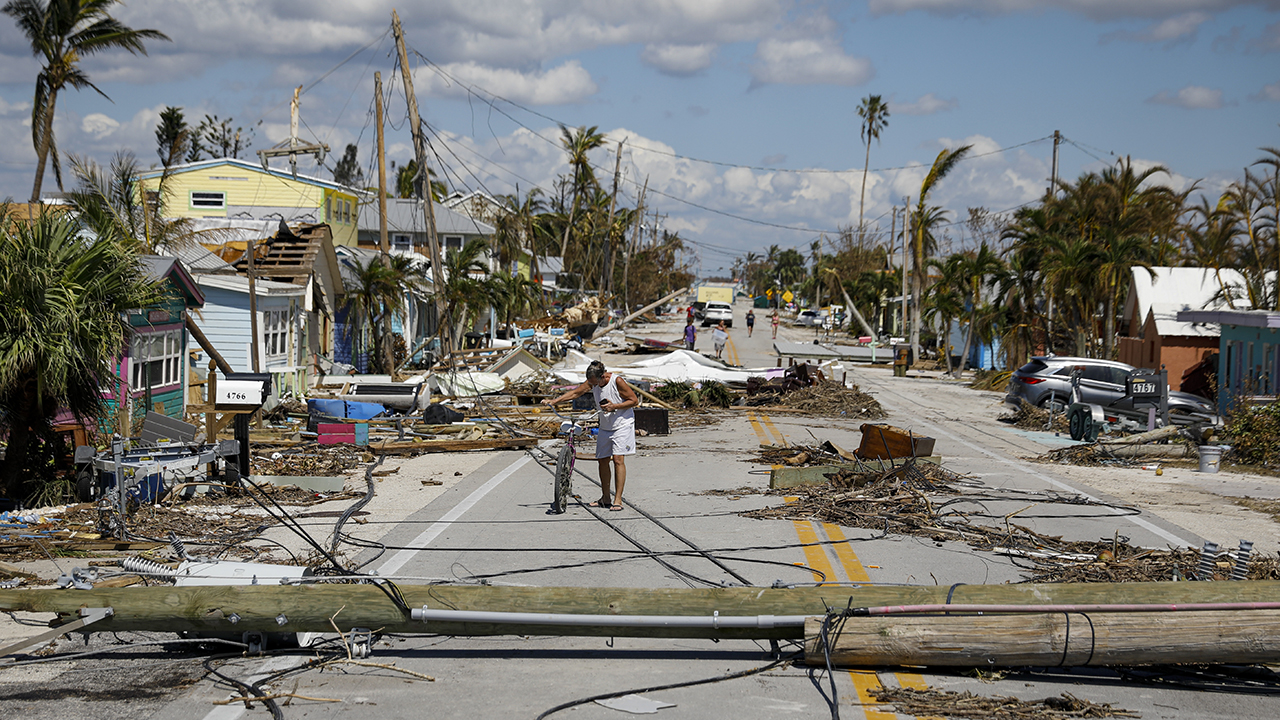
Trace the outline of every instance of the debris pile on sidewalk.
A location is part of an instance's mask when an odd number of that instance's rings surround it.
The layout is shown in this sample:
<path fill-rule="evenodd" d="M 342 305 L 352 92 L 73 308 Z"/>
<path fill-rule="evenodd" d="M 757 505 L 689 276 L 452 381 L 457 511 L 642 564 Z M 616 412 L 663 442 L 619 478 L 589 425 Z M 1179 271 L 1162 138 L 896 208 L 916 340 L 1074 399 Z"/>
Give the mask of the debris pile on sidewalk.
<path fill-rule="evenodd" d="M 821 372 L 802 364 L 789 368 L 783 376 L 770 378 L 753 377 L 748 380 L 746 405 L 751 406 L 777 406 L 796 412 L 817 416 L 877 419 L 887 415 L 878 402 L 870 395 L 861 391 L 856 385 L 846 385 L 826 379 Z"/>
<path fill-rule="evenodd" d="M 991 697 L 977 696 L 967 691 L 959 692 L 931 689 L 916 689 L 904 687 L 882 688 L 870 691 L 877 701 L 894 705 L 897 714 L 924 717 L 982 718 L 992 720 L 1065 720 L 1069 718 L 1140 718 L 1140 714 L 1112 707 L 1109 703 L 1095 703 L 1078 698 L 1068 693 L 1035 701 L 1025 701 L 1014 697 L 998 696 Z"/>
<path fill-rule="evenodd" d="M 1009 423 L 1020 429 L 1065 433 L 1069 431 L 1066 414 L 1061 412 L 1054 413 L 1052 417 L 1052 425 L 1050 425 L 1050 415 L 1048 411 L 1032 405 L 1023 398 L 1018 409 L 1011 414 L 998 417 L 1000 421 Z"/>
<path fill-rule="evenodd" d="M 653 386 L 652 394 L 667 404 L 677 407 L 695 408 L 710 407 L 728 408 L 737 400 L 737 396 L 722 383 L 713 381 L 695 383 L 683 382 L 671 382 Z"/>
<path fill-rule="evenodd" d="M 1165 461 L 1173 459 L 1194 459 L 1198 457 L 1197 447 L 1213 435 L 1213 428 L 1196 429 L 1167 426 L 1147 432 L 1129 435 L 1111 435 L 1100 438 L 1095 442 L 1068 446 L 1053 449 L 1033 458 L 1036 462 L 1093 466 L 1109 464 L 1140 464 L 1154 460 Z"/>

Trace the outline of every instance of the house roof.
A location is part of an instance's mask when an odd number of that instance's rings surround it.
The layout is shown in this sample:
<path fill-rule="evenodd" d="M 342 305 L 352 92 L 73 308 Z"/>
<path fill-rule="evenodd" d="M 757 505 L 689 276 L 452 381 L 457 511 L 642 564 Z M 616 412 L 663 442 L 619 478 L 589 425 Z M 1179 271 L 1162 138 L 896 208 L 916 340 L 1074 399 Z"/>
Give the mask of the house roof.
<path fill-rule="evenodd" d="M 151 255 L 146 255 L 139 258 L 145 273 L 149 279 L 159 282 L 167 280 L 182 294 L 186 307 L 203 307 L 205 300 L 204 296 L 196 282 L 177 258 Z"/>
<path fill-rule="evenodd" d="M 237 275 L 211 275 L 207 274 L 198 276 L 198 284 L 203 288 L 216 288 L 244 294 L 249 294 L 248 278 Z M 256 294 L 260 296 L 303 296 L 306 291 L 305 287 L 297 285 L 264 279 L 255 279 L 255 286 Z"/>
<path fill-rule="evenodd" d="M 421 200 L 392 198 L 387 200 L 387 222 L 389 232 L 412 233 L 425 233 L 424 209 Z M 490 235 L 496 231 L 493 226 L 450 209 L 438 203 L 433 203 L 437 234 Z M 378 202 L 373 202 L 363 207 L 358 218 L 358 230 L 362 232 L 378 232 L 380 227 Z"/>
<path fill-rule="evenodd" d="M 1189 310 L 1178 313 L 1178 319 L 1183 322 L 1219 324 L 1268 328 L 1280 328 L 1280 312 L 1256 310 L 1225 310 L 1203 311 Z"/>
<path fill-rule="evenodd" d="M 195 274 L 201 274 L 216 273 L 229 274 L 234 272 L 234 267 L 220 257 L 203 246 L 198 244 L 187 247 L 172 248 L 167 251 L 182 261 L 185 267 Z"/>
<path fill-rule="evenodd" d="M 1232 309 L 1248 303 L 1237 299 L 1234 305 L 1223 299 L 1221 291 L 1225 286 L 1235 298 L 1245 297 L 1243 276 L 1237 270 L 1190 267 L 1153 267 L 1151 274 L 1141 267 L 1132 267 L 1130 287 L 1123 316 L 1130 322 L 1130 333 L 1136 333 L 1149 317 L 1154 317 L 1157 331 L 1162 337 L 1181 336 L 1214 336 L 1218 334 L 1214 329 L 1177 319 L 1179 313 L 1188 310 L 1205 310 Z"/>
<path fill-rule="evenodd" d="M 264 169 L 263 165 L 236 158 L 217 158 L 172 166 L 167 170 L 170 175 L 206 170 L 221 167 L 231 166 L 288 180 L 292 180 L 343 192 L 347 194 L 359 196 L 362 191 L 329 180 L 300 174 L 295 177 L 291 172 L 272 168 Z M 160 178 L 166 171 L 160 169 L 140 174 L 140 180 Z"/>

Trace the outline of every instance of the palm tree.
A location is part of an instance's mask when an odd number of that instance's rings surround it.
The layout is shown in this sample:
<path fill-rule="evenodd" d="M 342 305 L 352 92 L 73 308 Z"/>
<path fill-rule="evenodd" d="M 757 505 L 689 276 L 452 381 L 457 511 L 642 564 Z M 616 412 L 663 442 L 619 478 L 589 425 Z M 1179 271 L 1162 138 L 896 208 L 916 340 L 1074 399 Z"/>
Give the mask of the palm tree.
<path fill-rule="evenodd" d="M 863 99 L 857 110 L 858 116 L 862 119 L 860 135 L 866 146 L 866 153 L 864 163 L 864 172 L 862 178 L 858 229 L 861 234 L 863 230 L 866 178 L 869 171 L 869 156 L 871 140 L 879 140 L 881 132 L 888 125 L 889 110 L 880 95 L 869 95 Z"/>
<path fill-rule="evenodd" d="M 938 208 L 932 208 L 927 204 L 928 196 L 941 180 L 946 177 L 971 149 L 973 145 L 965 145 L 954 149 L 943 149 L 936 157 L 920 188 L 917 205 L 911 216 L 913 239 L 912 255 L 913 269 L 912 293 L 916 300 L 912 310 L 913 319 L 910 341 L 916 357 L 920 357 L 919 338 L 920 334 L 921 304 L 920 300 L 924 290 L 927 268 L 926 239 L 932 239 L 931 226 L 939 225 L 945 214 Z"/>
<path fill-rule="evenodd" d="M 576 213 L 585 194 L 599 189 L 597 178 L 587 156 L 590 151 L 603 146 L 606 140 L 605 135 L 598 132 L 598 126 L 585 127 L 581 126 L 572 130 L 561 124 L 561 144 L 568 154 L 572 176 L 570 185 L 572 200 L 564 230 L 560 252 L 562 259 L 565 255 Z"/>
<path fill-rule="evenodd" d="M 381 255 L 369 258 L 368 263 L 355 262 L 355 286 L 346 289 L 342 305 L 350 318 L 354 315 L 354 321 L 349 321 L 350 332 L 356 332 L 358 340 L 368 333 L 371 346 L 366 354 L 372 367 L 380 367 L 386 363 L 389 338 L 385 336 L 383 325 L 380 321 L 385 313 L 395 314 L 404 311 L 403 288 L 410 283 L 410 272 L 403 259 L 386 263 Z M 393 368 L 381 367 L 383 371 L 390 373 Z"/>
<path fill-rule="evenodd" d="M 963 315 L 965 302 L 963 294 L 965 287 L 966 258 L 958 253 L 947 257 L 945 261 L 933 259 L 929 260 L 929 265 L 938 270 L 938 277 L 929 289 L 922 312 L 922 317 L 932 322 L 935 318 L 939 320 L 941 329 L 937 337 L 937 344 L 940 354 L 944 357 L 948 375 L 952 374 L 950 339 L 950 332 L 952 320 Z"/>
<path fill-rule="evenodd" d="M 979 321 L 980 308 L 983 304 L 982 291 L 984 287 L 993 288 L 998 287 L 1003 281 L 1007 269 L 1004 263 L 984 240 L 977 250 L 965 256 L 962 268 L 965 284 L 965 300 L 969 307 L 969 320 L 957 376 L 962 377 L 967 365 L 968 357 Z"/>
<path fill-rule="evenodd" d="M 489 293 L 501 314 L 504 324 L 509 327 L 515 317 L 532 308 L 540 294 L 541 285 L 517 273 L 501 270 L 494 273 L 489 279 Z"/>
<path fill-rule="evenodd" d="M 68 86 L 77 89 L 90 88 L 107 97 L 78 65 L 83 58 L 106 50 L 123 49 L 133 54 L 147 55 L 144 40 L 170 40 L 164 33 L 153 29 L 133 30 L 109 15 L 109 9 L 120 0 L 10 0 L 0 11 L 13 17 L 30 44 L 33 52 L 44 64 L 36 80 L 31 122 L 33 146 L 38 157 L 31 202 L 39 203 L 46 163 L 51 159 L 57 185 L 62 188 L 61 170 L 53 128 L 54 117 L 58 93 Z"/>
<path fill-rule="evenodd" d="M 140 171 L 136 158 L 130 152 L 122 151 L 115 155 L 108 167 L 104 168 L 91 160 L 71 156 L 72 170 L 78 181 L 78 187 L 70 193 L 69 198 L 84 225 L 99 235 L 106 234 L 110 229 L 123 237 L 136 242 L 149 253 L 169 252 L 194 246 L 201 237 L 207 237 L 209 241 L 222 241 L 228 234 L 218 229 L 199 231 L 194 229 L 194 220 L 189 218 L 163 218 L 163 202 L 159 198 L 170 192 L 167 173 L 162 175 L 154 199 L 138 180 Z"/>
<path fill-rule="evenodd" d="M 487 274 L 488 268 L 485 261 L 488 251 L 488 243 L 479 237 L 467 242 L 463 248 L 449 253 L 444 259 L 438 290 L 444 297 L 446 322 L 441 324 L 448 328 L 453 347 L 460 347 L 470 313 L 470 309 L 491 302 L 491 287 L 473 275 Z"/>
<path fill-rule="evenodd" d="M 128 343 L 126 313 L 164 300 L 158 286 L 144 275 L 137 260 L 136 244 L 110 229 L 90 240 L 83 237 L 81 224 L 69 213 L 41 213 L 33 223 L 19 222 L 0 214 L 0 293 L 5 309 L 0 315 L 0 420 L 10 432 L 6 461 L 0 469 L 0 493 L 19 499 L 36 490 L 29 462 L 33 439 L 50 433 L 53 420 L 60 409 L 70 410 L 80 421 L 92 421 L 107 414 L 101 390 L 114 377 L 113 365 Z"/>

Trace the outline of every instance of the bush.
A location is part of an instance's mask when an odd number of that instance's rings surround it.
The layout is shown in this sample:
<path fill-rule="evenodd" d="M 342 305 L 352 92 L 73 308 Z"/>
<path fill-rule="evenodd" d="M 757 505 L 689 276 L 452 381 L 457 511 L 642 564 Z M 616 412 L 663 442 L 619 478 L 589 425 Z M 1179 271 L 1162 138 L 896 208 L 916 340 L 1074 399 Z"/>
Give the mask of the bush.
<path fill-rule="evenodd" d="M 1233 412 L 1229 418 L 1226 430 L 1228 441 L 1238 462 L 1280 469 L 1280 404 L 1246 406 Z"/>

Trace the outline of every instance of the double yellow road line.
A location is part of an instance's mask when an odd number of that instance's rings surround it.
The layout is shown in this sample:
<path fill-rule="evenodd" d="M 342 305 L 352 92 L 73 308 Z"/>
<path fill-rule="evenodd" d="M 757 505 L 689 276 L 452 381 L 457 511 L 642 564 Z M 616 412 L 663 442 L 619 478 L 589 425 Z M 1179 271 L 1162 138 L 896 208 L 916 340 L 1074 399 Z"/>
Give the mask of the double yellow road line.
<path fill-rule="evenodd" d="M 838 525 L 793 519 L 793 524 L 799 540 L 802 544 L 807 566 L 813 570 L 815 581 L 840 582 L 837 567 L 827 549 L 831 547 L 839 569 L 846 580 L 853 582 L 871 582 L 866 569 L 853 551 L 843 531 Z M 876 709 L 877 702 L 871 693 L 883 686 L 876 671 L 849 671 L 849 673 L 867 720 L 896 720 L 897 714 Z M 761 444 L 787 445 L 783 434 L 765 413 L 749 412 L 747 416 Z M 902 687 L 925 690 L 926 684 L 918 673 L 895 673 L 898 683 Z M 820 532 L 833 544 L 820 546 Z M 796 498 L 788 497 L 786 502 L 793 502 Z"/>

